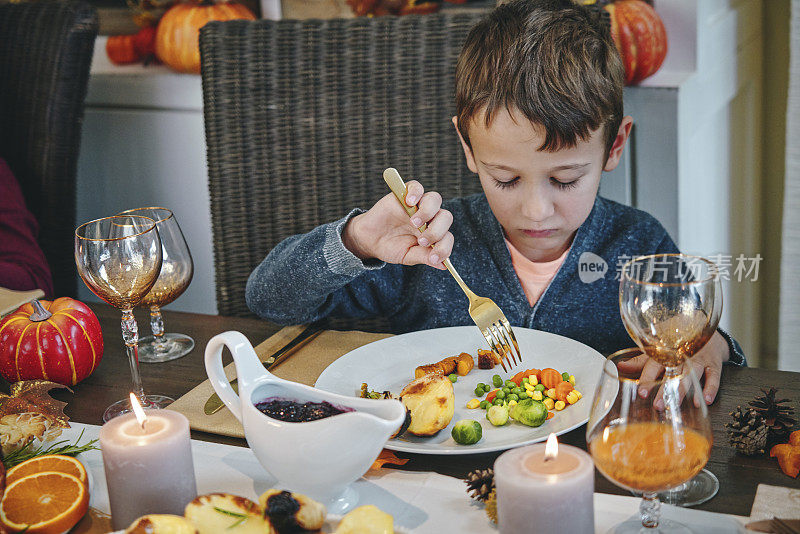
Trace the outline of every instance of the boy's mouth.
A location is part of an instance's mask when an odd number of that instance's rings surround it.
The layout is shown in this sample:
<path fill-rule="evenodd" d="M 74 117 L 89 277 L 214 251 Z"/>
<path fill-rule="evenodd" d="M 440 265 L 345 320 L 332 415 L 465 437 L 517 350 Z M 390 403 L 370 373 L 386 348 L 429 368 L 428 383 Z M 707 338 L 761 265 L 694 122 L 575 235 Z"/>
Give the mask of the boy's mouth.
<path fill-rule="evenodd" d="M 539 238 L 549 237 L 557 232 L 555 229 L 547 229 L 545 230 L 521 230 L 527 237 Z"/>

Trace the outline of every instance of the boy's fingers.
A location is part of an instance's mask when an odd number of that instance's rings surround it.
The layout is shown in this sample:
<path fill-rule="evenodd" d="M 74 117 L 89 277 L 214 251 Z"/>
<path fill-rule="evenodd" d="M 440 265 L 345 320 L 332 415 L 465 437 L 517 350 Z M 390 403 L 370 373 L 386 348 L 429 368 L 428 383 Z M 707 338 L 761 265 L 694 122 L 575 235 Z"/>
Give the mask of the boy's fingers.
<path fill-rule="evenodd" d="M 415 206 L 420 200 L 424 193 L 424 187 L 418 182 L 413 180 L 406 183 L 406 187 L 407 191 L 405 201 L 408 206 Z"/>
<path fill-rule="evenodd" d="M 418 243 L 422 246 L 427 246 L 432 243 L 436 243 L 442 239 L 448 232 L 453 222 L 453 216 L 449 211 L 441 209 L 428 224 L 426 229 L 421 235 L 418 240 Z"/>
<path fill-rule="evenodd" d="M 442 198 L 438 192 L 432 191 L 424 194 L 418 204 L 418 210 L 411 218 L 411 223 L 415 228 L 419 228 L 422 224 L 427 223 L 434 217 L 441 208 Z"/>
<path fill-rule="evenodd" d="M 663 370 L 662 366 L 650 358 L 649 357 L 642 370 L 639 381 L 639 393 L 642 398 L 647 397 L 648 393 Z"/>
<path fill-rule="evenodd" d="M 706 404 L 711 404 L 714 400 L 718 391 L 721 377 L 721 366 L 719 367 L 713 365 L 706 365 L 700 372 L 704 371 L 705 379 L 703 387 L 703 396 Z M 698 378 L 701 373 L 697 372 Z"/>
<path fill-rule="evenodd" d="M 632 374 L 636 373 L 640 373 L 645 364 L 649 361 L 649 357 L 645 354 L 640 354 L 640 355 L 618 363 L 618 368 L 619 366 L 623 372 Z"/>
<path fill-rule="evenodd" d="M 454 241 L 454 237 L 449 231 L 433 247 L 430 253 L 428 261 L 429 265 L 439 268 L 442 267 L 442 263 L 451 253 Z"/>

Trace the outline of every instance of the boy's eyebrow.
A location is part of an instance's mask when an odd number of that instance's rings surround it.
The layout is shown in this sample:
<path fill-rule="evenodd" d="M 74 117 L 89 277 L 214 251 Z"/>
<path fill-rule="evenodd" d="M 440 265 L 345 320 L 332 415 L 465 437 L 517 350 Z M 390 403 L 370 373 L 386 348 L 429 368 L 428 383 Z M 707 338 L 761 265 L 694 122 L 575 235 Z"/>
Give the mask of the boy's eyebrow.
<path fill-rule="evenodd" d="M 562 165 L 549 169 L 552 171 L 571 170 L 582 169 L 591 165 L 588 162 L 586 163 L 577 163 Z M 504 170 L 508 171 L 515 172 L 515 169 L 501 164 L 489 163 L 481 161 L 484 166 L 494 168 L 492 169 Z"/>

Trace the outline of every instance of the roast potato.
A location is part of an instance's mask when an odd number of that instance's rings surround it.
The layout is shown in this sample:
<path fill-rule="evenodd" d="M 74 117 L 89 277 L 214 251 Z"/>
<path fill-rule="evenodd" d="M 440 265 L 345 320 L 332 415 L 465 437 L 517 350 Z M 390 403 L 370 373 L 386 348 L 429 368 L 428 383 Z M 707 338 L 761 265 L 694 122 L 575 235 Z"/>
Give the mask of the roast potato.
<path fill-rule="evenodd" d="M 306 530 L 319 530 L 325 522 L 326 512 L 325 506 L 302 494 L 274 489 L 269 489 L 259 497 L 259 504 L 275 529 L 281 534 Z"/>
<path fill-rule="evenodd" d="M 213 493 L 199 496 L 187 505 L 185 511 L 185 517 L 195 525 L 198 530 L 199 534 L 216 534 L 224 532 L 232 534 L 277 534 L 270 522 L 262 517 L 262 509 L 254 501 L 238 496 L 221 493 Z"/>
<path fill-rule="evenodd" d="M 344 516 L 334 532 L 334 534 L 394 534 L 393 517 L 385 513 L 373 505 L 364 505 L 353 510 Z"/>
<path fill-rule="evenodd" d="M 455 403 L 453 385 L 451 381 L 444 375 L 433 374 L 423 376 L 412 381 L 401 391 L 401 401 L 411 414 L 411 421 L 407 431 L 418 436 L 432 436 L 448 425 L 454 414 L 454 407 Z"/>
<path fill-rule="evenodd" d="M 125 530 L 125 534 L 198 534 L 197 528 L 188 520 L 181 516 L 164 514 L 151 514 L 140 517 L 136 520 Z"/>

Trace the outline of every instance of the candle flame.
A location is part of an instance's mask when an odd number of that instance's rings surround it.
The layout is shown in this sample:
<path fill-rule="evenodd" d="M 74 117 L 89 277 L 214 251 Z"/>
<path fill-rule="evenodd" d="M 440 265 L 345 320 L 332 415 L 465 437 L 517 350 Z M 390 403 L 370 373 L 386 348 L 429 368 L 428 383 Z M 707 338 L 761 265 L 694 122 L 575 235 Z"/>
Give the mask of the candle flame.
<path fill-rule="evenodd" d="M 547 443 L 546 441 L 544 460 L 546 461 L 551 460 L 556 458 L 558 454 L 558 442 L 555 434 L 551 433 L 548 438 Z"/>
<path fill-rule="evenodd" d="M 143 429 L 146 420 L 146 416 L 138 400 L 134 394 L 130 392 L 130 401 L 132 409 L 137 420 Z"/>

